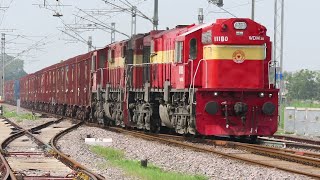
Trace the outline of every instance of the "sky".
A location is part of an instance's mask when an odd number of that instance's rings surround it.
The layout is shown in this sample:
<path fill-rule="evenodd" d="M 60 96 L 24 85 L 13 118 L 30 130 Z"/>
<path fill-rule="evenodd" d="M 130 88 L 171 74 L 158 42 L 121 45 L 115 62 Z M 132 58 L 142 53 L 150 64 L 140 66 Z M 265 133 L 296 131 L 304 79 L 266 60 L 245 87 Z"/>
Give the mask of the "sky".
<path fill-rule="evenodd" d="M 84 31 L 79 29 L 67 30 L 64 28 L 69 27 L 76 23 L 80 26 L 87 26 L 94 21 L 109 27 L 112 22 L 116 22 L 116 29 L 121 32 L 130 35 L 131 31 L 131 15 L 127 13 L 111 13 L 94 15 L 95 19 L 81 11 L 84 10 L 92 9 L 104 12 L 107 10 L 116 10 L 102 0 L 60 0 L 60 3 L 66 6 L 57 6 L 56 0 L 46 0 L 47 8 L 43 8 L 44 0 L 0 0 L 0 32 L 7 29 L 6 36 L 6 53 L 13 56 L 17 56 L 21 59 L 25 60 L 25 67 L 26 72 L 31 73 L 58 62 L 88 51 L 88 46 L 85 41 L 91 36 L 93 40 L 93 46 L 98 48 L 106 45 L 110 43 L 111 36 L 108 29 L 102 28 L 92 31 Z M 319 15 L 318 7 L 320 7 L 320 0 L 309 0 L 305 3 L 301 3 L 297 0 L 285 1 L 284 42 L 284 70 L 289 71 L 296 71 L 301 69 L 320 70 L 320 62 L 319 57 L 320 47 L 318 44 L 320 41 L 319 31 L 320 25 L 316 20 Z M 172 28 L 180 24 L 188 24 L 197 23 L 197 18 L 198 8 L 204 8 L 205 22 L 212 22 L 219 18 L 230 18 L 232 16 L 211 4 L 206 0 L 159 0 L 159 29 Z M 255 20 L 268 28 L 268 34 L 273 40 L 274 16 L 274 0 L 256 0 Z M 224 8 L 233 14 L 238 17 L 251 17 L 251 0 L 224 0 Z M 138 9 L 151 19 L 153 15 L 153 0 L 127 0 L 132 4 L 137 5 Z M 149 32 L 152 28 L 152 24 L 148 20 L 137 17 L 137 32 Z M 125 7 L 119 0 L 109 0 L 107 1 Z M 116 39 L 118 41 L 127 38 L 117 32 Z M 59 18 L 52 15 L 58 12 L 63 15 Z M 73 34 L 75 30 L 78 34 Z"/>

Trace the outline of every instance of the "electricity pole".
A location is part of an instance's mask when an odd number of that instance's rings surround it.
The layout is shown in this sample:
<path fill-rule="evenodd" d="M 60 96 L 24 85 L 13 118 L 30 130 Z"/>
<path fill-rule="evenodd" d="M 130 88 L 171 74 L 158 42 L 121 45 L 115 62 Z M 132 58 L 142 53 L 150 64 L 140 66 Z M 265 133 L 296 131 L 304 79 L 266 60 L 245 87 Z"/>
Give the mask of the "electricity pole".
<path fill-rule="evenodd" d="M 137 11 L 137 7 L 135 6 L 133 6 L 132 9 L 132 13 L 131 28 L 131 36 L 135 35 L 136 33 L 136 27 L 137 17 L 136 19 L 137 13 L 136 15 Z"/>
<path fill-rule="evenodd" d="M 199 8 L 198 11 L 198 22 L 199 24 L 203 24 L 204 20 L 204 17 L 203 8 Z"/>
<path fill-rule="evenodd" d="M 284 0 L 274 0 L 274 30 L 273 55 L 273 59 L 276 72 L 275 73 L 275 78 L 276 86 L 279 90 L 279 102 L 278 111 L 281 112 L 282 110 L 283 105 L 285 97 L 285 91 L 283 75 L 283 51 L 284 31 Z"/>
<path fill-rule="evenodd" d="M 5 71 L 5 33 L 2 33 L 1 40 L 1 46 L 2 62 L 2 79 L 1 83 L 2 99 L 4 102 L 5 98 L 4 83 L 5 78 L 5 74 L 4 69 Z"/>
<path fill-rule="evenodd" d="M 255 18 L 255 0 L 252 0 L 252 6 L 251 15 L 251 19 L 254 20 Z"/>
<path fill-rule="evenodd" d="M 88 47 L 88 51 L 89 53 L 92 49 L 92 36 L 89 36 L 88 39 L 88 43 L 87 41 Z"/>
<path fill-rule="evenodd" d="M 114 43 L 115 41 L 115 31 L 116 33 L 115 28 L 115 23 L 113 23 L 115 22 L 111 23 L 111 43 Z"/>
<path fill-rule="evenodd" d="M 280 90 L 280 99 L 282 102 L 283 88 L 283 62 L 283 52 L 284 24 L 284 0 L 275 0 L 274 4 L 275 8 L 274 15 L 274 43 L 273 48 L 274 52 L 273 53 L 273 57 L 274 61 L 278 63 L 278 71 L 276 76 L 278 84 L 277 86 Z"/>
<path fill-rule="evenodd" d="M 158 0 L 154 0 L 154 11 L 153 24 L 153 28 L 154 30 L 158 30 L 158 24 L 159 20 L 158 13 Z"/>

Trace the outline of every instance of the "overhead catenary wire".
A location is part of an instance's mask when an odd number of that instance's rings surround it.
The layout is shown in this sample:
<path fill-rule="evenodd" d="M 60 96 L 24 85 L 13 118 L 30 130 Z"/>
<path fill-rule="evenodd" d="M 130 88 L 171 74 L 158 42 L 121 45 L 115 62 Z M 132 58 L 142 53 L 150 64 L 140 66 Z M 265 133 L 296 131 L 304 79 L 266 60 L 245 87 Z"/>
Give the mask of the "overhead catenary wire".
<path fill-rule="evenodd" d="M 132 6 L 130 7 L 131 6 L 127 6 L 130 8 L 124 8 L 114 3 L 112 3 L 107 0 L 101 0 L 103 1 L 107 4 L 114 6 L 116 8 L 123 10 L 123 11 L 129 13 L 127 14 L 132 14 Z M 137 8 L 137 12 L 139 13 L 135 14 L 140 17 L 148 20 L 153 23 L 153 20 L 144 14 L 139 10 Z"/>
<path fill-rule="evenodd" d="M 69 26 L 69 25 L 65 23 L 61 17 L 59 17 L 59 18 L 65 27 L 67 27 L 79 37 L 83 40 L 86 41 L 85 39 L 74 30 L 75 29 Z"/>
<path fill-rule="evenodd" d="M 207 11 L 209 6 L 206 8 L 207 13 L 205 14 L 208 15 L 210 13 L 227 13 L 232 16 L 234 17 L 238 17 L 237 16 L 229 11 L 229 10 L 234 9 L 239 7 L 251 5 L 251 2 L 249 1 L 246 3 L 244 3 L 232 6 L 233 7 L 224 8 L 217 6 L 215 6 L 222 10 L 221 12 L 211 11 Z M 266 1 L 264 0 L 255 0 L 255 3 L 259 3 L 263 1 Z"/>
<path fill-rule="evenodd" d="M 9 9 L 14 0 L 11 0 L 9 4 L 4 10 L 2 17 L 0 21 L 0 26 L 2 26 L 3 22 L 4 21 L 7 10 Z M 4 4 L 2 2 L 0 6 Z"/>
<path fill-rule="evenodd" d="M 75 39 L 79 40 L 80 37 L 81 41 L 79 42 L 86 42 L 87 45 L 87 42 L 79 33 L 74 30 L 75 29 L 69 26 L 69 25 L 65 23 L 63 19 L 62 20 L 61 16 L 58 16 L 58 17 L 64 26 L 69 28 L 78 38 Z M 52 9 L 47 8 L 50 10 L 51 10 L 56 13 L 58 12 L 54 10 L 54 8 L 46 1 L 48 0 L 43 0 L 48 3 L 46 5 Z M 71 37 L 75 38 L 76 37 L 72 35 Z M 70 33 L 66 34 L 70 36 Z"/>
<path fill-rule="evenodd" d="M 74 36 L 71 34 L 63 30 L 60 29 L 58 30 L 65 34 L 83 43 L 87 44 L 87 41 L 82 39 L 77 38 L 79 37 Z"/>
<path fill-rule="evenodd" d="M 108 25 L 104 23 L 95 17 L 86 12 L 79 8 L 77 8 L 78 10 L 84 13 L 92 18 L 97 21 L 97 22 L 81 17 L 80 18 L 84 19 L 93 23 L 97 23 L 96 24 L 111 30 L 114 30 L 118 33 L 123 35 L 127 37 L 131 37 L 125 33 L 122 32 L 116 29 L 115 29 Z"/>
<path fill-rule="evenodd" d="M 143 16 L 142 17 L 148 20 L 153 23 L 153 19 L 151 18 L 150 18 L 143 13 L 138 9 L 136 9 L 137 13 L 139 13 Z M 131 8 L 135 6 L 133 5 L 127 0 L 124 0 L 130 5 L 129 8 L 131 5 Z M 122 0 L 119 1 L 121 2 Z"/>
<path fill-rule="evenodd" d="M 47 40 L 48 40 L 50 36 L 45 36 L 45 37 L 41 39 L 25 49 L 18 53 L 17 54 L 15 57 L 5 64 L 5 68 L 7 66 L 16 60 L 24 54 L 30 52 L 32 50 L 39 48 L 39 46 L 42 47 L 40 46 L 47 45 L 48 43 L 48 42 L 46 43 L 42 41 Z M 52 36 L 51 38 L 55 37 L 56 36 L 58 35 L 50 35 Z"/>

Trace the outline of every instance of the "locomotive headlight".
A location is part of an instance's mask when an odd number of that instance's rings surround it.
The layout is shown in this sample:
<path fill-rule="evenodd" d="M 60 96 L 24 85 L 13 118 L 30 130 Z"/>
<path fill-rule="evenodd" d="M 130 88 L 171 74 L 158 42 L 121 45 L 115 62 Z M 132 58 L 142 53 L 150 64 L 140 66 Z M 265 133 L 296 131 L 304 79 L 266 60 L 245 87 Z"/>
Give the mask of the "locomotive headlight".
<path fill-rule="evenodd" d="M 274 104 L 271 102 L 267 102 L 263 104 L 262 109 L 263 113 L 267 115 L 271 115 L 276 111 L 276 107 L 275 104 Z"/>
<path fill-rule="evenodd" d="M 215 115 L 219 110 L 219 105 L 218 103 L 214 101 L 212 101 L 208 102 L 205 106 L 205 110 L 208 114 L 213 115 Z"/>
<path fill-rule="evenodd" d="M 259 94 L 260 99 L 261 98 L 265 97 L 265 93 L 261 92 Z"/>
<path fill-rule="evenodd" d="M 218 96 L 220 94 L 217 92 L 212 93 L 215 95 L 213 96 Z"/>
<path fill-rule="evenodd" d="M 270 98 L 273 96 L 270 92 L 269 97 Z"/>
<path fill-rule="evenodd" d="M 247 23 L 245 22 L 235 22 L 234 24 L 234 28 L 238 30 L 245 30 L 247 27 Z"/>

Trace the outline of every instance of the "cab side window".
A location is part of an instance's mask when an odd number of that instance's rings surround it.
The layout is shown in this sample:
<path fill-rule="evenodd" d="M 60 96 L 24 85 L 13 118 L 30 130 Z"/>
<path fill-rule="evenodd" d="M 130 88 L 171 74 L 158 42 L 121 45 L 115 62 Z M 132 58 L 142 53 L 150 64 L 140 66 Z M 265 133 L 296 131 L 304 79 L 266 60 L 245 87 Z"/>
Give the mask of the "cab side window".
<path fill-rule="evenodd" d="M 183 43 L 182 41 L 178 41 L 177 43 L 176 41 L 175 52 L 175 63 L 181 63 L 183 60 Z"/>
<path fill-rule="evenodd" d="M 96 65 L 96 55 L 93 55 L 91 61 L 91 71 L 95 71 Z"/>
<path fill-rule="evenodd" d="M 189 48 L 190 46 L 189 54 L 189 58 L 193 60 L 197 58 L 197 40 L 194 38 L 193 37 L 190 41 L 190 43 Z"/>

